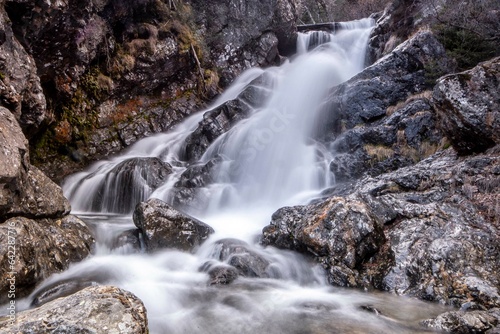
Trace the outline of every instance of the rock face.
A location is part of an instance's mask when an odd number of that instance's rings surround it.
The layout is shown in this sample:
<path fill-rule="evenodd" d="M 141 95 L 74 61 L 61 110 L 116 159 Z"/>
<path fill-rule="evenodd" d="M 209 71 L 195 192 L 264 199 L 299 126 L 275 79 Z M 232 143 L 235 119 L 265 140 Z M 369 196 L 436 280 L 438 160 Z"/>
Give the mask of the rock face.
<path fill-rule="evenodd" d="M 32 137 L 39 131 L 41 126 L 50 122 L 53 117 L 47 109 L 45 97 L 37 72 L 37 67 L 32 55 L 28 54 L 21 44 L 16 38 L 12 28 L 8 23 L 10 19 L 4 9 L 4 2 L 0 7 L 0 87 L 1 105 L 6 107 L 13 113 L 28 137 Z"/>
<path fill-rule="evenodd" d="M 4 331 L 11 333 L 50 333 L 54 332 L 61 333 L 98 333 L 102 332 L 111 333 L 117 333 L 144 334 L 148 333 L 148 324 L 146 310 L 143 304 L 136 296 L 129 292 L 112 286 L 98 286 L 87 288 L 67 297 L 58 299 L 48 303 L 38 308 L 17 313 L 16 320 L 12 322 L 7 318 L 0 319 L 0 324 Z"/>
<path fill-rule="evenodd" d="M 471 303 L 488 308 L 500 306 L 499 282 L 500 238 L 497 207 L 500 187 L 489 187 L 499 183 L 499 149 L 484 155 L 458 159 L 450 149 L 437 154 L 411 167 L 405 168 L 373 178 L 365 178 L 356 182 L 348 195 L 331 198 L 317 204 L 306 206 L 280 209 L 273 216 L 271 223 L 263 232 L 263 243 L 309 253 L 327 268 L 331 282 L 343 286 L 372 287 L 461 307 Z"/>
<path fill-rule="evenodd" d="M 4 303 L 8 295 L 9 285 L 7 280 L 14 278 L 15 282 L 15 293 L 17 298 L 27 295 L 32 291 L 37 283 L 54 273 L 67 269 L 70 263 L 80 261 L 89 255 L 94 244 L 94 240 L 87 226 L 80 220 L 73 216 L 69 215 L 59 219 L 41 219 L 35 220 L 19 217 L 11 218 L 0 225 L 0 261 L 2 265 L 0 269 L 0 276 L 2 284 L 0 284 L 0 303 Z"/>
<path fill-rule="evenodd" d="M 433 96 L 434 105 L 439 115 L 442 130 L 450 139 L 455 149 L 461 154 L 469 154 L 475 152 L 481 152 L 500 143 L 500 58 L 496 58 L 489 61 L 482 63 L 471 70 L 443 77 L 438 82 L 434 89 Z"/>
<path fill-rule="evenodd" d="M 66 175 L 97 159 L 119 151 L 143 137 L 166 130 L 194 111 L 199 110 L 225 86 L 244 70 L 252 66 L 268 66 L 280 63 L 280 54 L 288 53 L 295 44 L 295 21 L 297 17 L 295 1 L 289 0 L 235 2 L 231 0 L 219 1 L 168 1 L 145 0 L 138 2 L 123 0 L 36 3 L 12 0 L 0 5 L 0 95 L 2 102 L 17 118 L 30 141 L 33 162 L 53 179 L 59 181 Z"/>
<path fill-rule="evenodd" d="M 176 210 L 164 202 L 157 199 L 151 199 L 146 202 L 138 204 L 133 215 L 133 219 L 135 224 L 144 236 L 145 246 L 148 251 L 154 251 L 163 248 L 174 248 L 182 250 L 189 251 L 198 246 L 214 232 L 211 227 L 196 219 L 180 212 Z"/>
<path fill-rule="evenodd" d="M 0 223 L 7 218 L 18 215 L 32 218 L 61 217 L 70 212 L 70 204 L 64 197 L 60 188 L 34 166 L 30 165 L 27 142 L 18 123 L 14 117 L 7 109 L 0 106 Z"/>
<path fill-rule="evenodd" d="M 444 142 L 443 136 L 438 126 L 438 121 L 431 104 L 431 87 L 426 80 L 427 68 L 432 65 L 436 71 L 446 72 L 450 65 L 444 49 L 430 32 L 424 31 L 418 33 L 411 39 L 398 46 L 394 51 L 346 82 L 333 89 L 320 121 L 321 126 L 319 138 L 335 150 L 336 155 L 331 164 L 331 169 L 337 180 L 341 182 L 359 177 L 366 173 L 373 175 L 413 164 L 435 152 Z"/>

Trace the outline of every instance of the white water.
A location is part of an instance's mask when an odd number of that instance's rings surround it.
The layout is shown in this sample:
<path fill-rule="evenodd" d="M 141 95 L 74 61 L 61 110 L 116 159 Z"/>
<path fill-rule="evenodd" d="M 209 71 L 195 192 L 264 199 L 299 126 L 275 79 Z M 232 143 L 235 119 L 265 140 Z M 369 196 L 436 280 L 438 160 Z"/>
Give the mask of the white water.
<path fill-rule="evenodd" d="M 82 217 L 94 227 L 98 242 L 96 254 L 87 260 L 73 265 L 65 272 L 53 276 L 41 284 L 32 295 L 61 281 L 76 280 L 116 285 L 136 294 L 146 304 L 151 333 L 419 333 L 410 327 L 419 319 L 433 313 L 432 307 L 418 302 L 398 299 L 389 295 L 340 290 L 327 286 L 322 271 L 297 254 L 268 247 L 264 249 L 254 243 L 264 225 L 268 224 L 272 213 L 282 206 L 305 203 L 334 182 L 328 168 L 331 158 L 330 153 L 311 138 L 316 128 L 315 117 L 329 89 L 359 72 L 363 66 L 370 22 L 366 20 L 351 25 L 324 40 L 328 42 L 307 53 L 310 36 L 300 35 L 297 57 L 280 67 L 266 70 L 253 69 L 244 73 L 214 104 L 211 109 L 237 97 L 244 88 L 259 76 L 266 75 L 273 84 L 270 98 L 247 119 L 243 120 L 212 144 L 200 160 L 204 163 L 219 154 L 225 161 L 214 170 L 215 182 L 200 191 L 200 195 L 209 199 L 206 210 L 199 212 L 190 212 L 213 227 L 216 233 L 193 254 L 168 249 L 154 254 L 134 254 L 126 246 L 114 251 L 110 248 L 113 238 L 123 231 L 134 227 L 130 217 L 89 213 L 96 190 L 105 179 L 109 180 L 111 170 L 121 162 L 134 157 L 158 157 L 174 166 L 174 172 L 162 187 L 153 192 L 146 188 L 140 193 L 145 199 L 150 196 L 168 200 L 173 186 L 188 164 L 180 160 L 184 141 L 202 119 L 204 111 L 189 118 L 170 132 L 141 140 L 120 156 L 96 164 L 87 171 L 73 175 L 64 184 L 65 193 L 70 199 L 74 210 L 86 215 Z M 251 250 L 271 262 L 267 272 L 270 278 L 239 278 L 228 286 L 207 286 L 208 275 L 198 270 L 208 261 L 216 262 L 217 240 L 229 237 L 249 241 Z M 107 201 L 116 197 L 122 189 L 106 189 L 102 212 L 108 212 Z M 367 304 L 383 312 L 384 316 L 379 316 L 360 309 Z"/>

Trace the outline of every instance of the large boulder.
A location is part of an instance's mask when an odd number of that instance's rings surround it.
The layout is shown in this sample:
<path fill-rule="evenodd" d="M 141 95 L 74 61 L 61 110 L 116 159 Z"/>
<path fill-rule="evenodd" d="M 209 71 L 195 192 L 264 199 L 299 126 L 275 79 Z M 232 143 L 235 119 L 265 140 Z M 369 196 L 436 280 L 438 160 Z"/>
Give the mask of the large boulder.
<path fill-rule="evenodd" d="M 470 70 L 460 73 L 446 76 L 440 79 L 434 89 L 433 96 L 434 106 L 438 113 L 442 130 L 450 139 L 454 148 L 461 154 L 469 154 L 475 152 L 481 152 L 500 143 L 500 56 L 489 61 L 482 63 Z"/>
<path fill-rule="evenodd" d="M 500 157 L 498 147 L 483 155 L 458 158 L 452 149 L 440 152 L 414 165 L 375 177 L 367 177 L 356 182 L 339 197 L 332 197 L 316 204 L 280 209 L 274 214 L 270 225 L 265 228 L 263 234 L 263 243 L 289 249 L 294 249 L 311 255 L 326 267 L 330 281 L 336 285 L 378 288 L 396 293 L 465 308 L 472 304 L 476 307 L 492 308 L 500 306 L 500 276 L 497 269 L 500 265 L 500 233 L 498 203 L 500 175 L 499 169 Z"/>
<path fill-rule="evenodd" d="M 149 252 L 164 248 L 172 248 L 189 251 L 202 244 L 214 231 L 211 227 L 206 224 L 175 209 L 166 203 L 158 199 L 152 199 L 138 204 L 134 212 L 133 217 L 134 223 L 143 235 L 146 248 Z"/>
<path fill-rule="evenodd" d="M 12 333 L 63 333 L 67 334 L 80 333 L 103 333 L 144 334 L 149 333 L 146 309 L 143 303 L 136 296 L 129 292 L 112 286 L 96 286 L 87 288 L 67 297 L 57 299 L 34 309 L 16 313 L 14 319 L 7 317 L 0 318 L 0 325 L 5 332 Z"/>
<path fill-rule="evenodd" d="M 452 311 L 441 314 L 435 318 L 422 321 L 422 324 L 430 329 L 442 332 L 447 332 L 460 334 L 475 333 L 483 333 L 492 334 L 500 332 L 500 309 L 496 308 L 488 311 L 473 311 L 469 312 L 461 311 Z"/>
<path fill-rule="evenodd" d="M 413 164 L 435 152 L 442 145 L 443 137 L 437 123 L 437 118 L 430 102 L 432 86 L 427 79 L 430 68 L 440 73 L 446 73 L 451 66 L 442 46 L 430 31 L 420 31 L 410 39 L 400 45 L 387 55 L 346 82 L 335 87 L 331 92 L 318 124 L 320 124 L 318 137 L 337 152 L 330 166 L 338 181 L 344 181 L 361 176 L 366 173 L 373 175 Z"/>
<path fill-rule="evenodd" d="M 70 210 L 70 204 L 63 195 L 61 188 L 54 183 L 39 170 L 30 164 L 27 142 L 17 121 L 9 110 L 0 106 L 0 223 L 9 217 L 20 216 L 35 218 L 43 218 L 48 217 L 57 218 L 68 214 Z"/>
<path fill-rule="evenodd" d="M 15 299 L 29 294 L 34 289 L 37 283 L 55 273 L 64 271 L 71 263 L 80 261 L 90 255 L 94 243 L 94 239 L 88 228 L 81 220 L 74 216 L 69 215 L 59 219 L 41 219 L 35 220 L 19 217 L 11 218 L 0 225 L 0 277 L 1 281 L 0 288 L 0 303 L 4 303 L 10 295 L 11 283 L 15 286 Z"/>

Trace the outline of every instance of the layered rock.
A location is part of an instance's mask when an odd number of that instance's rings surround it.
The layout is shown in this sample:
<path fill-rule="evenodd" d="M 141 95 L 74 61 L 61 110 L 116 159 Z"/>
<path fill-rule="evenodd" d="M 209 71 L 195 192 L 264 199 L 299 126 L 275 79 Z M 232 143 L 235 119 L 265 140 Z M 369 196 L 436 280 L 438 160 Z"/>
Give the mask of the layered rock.
<path fill-rule="evenodd" d="M 58 333 L 97 333 L 101 332 L 116 333 L 144 334 L 149 333 L 146 309 L 143 304 L 136 296 L 129 292 L 112 286 L 96 286 L 87 288 L 67 297 L 54 300 L 38 308 L 17 313 L 15 322 L 6 317 L 0 318 L 0 324 L 4 331 L 11 333 L 47 333 L 56 331 Z"/>
<path fill-rule="evenodd" d="M 163 201 L 156 199 L 151 199 L 137 205 L 133 215 L 134 223 L 143 235 L 146 248 L 149 252 L 165 248 L 172 248 L 189 251 L 202 244 L 214 231 L 210 226 L 173 208 Z"/>

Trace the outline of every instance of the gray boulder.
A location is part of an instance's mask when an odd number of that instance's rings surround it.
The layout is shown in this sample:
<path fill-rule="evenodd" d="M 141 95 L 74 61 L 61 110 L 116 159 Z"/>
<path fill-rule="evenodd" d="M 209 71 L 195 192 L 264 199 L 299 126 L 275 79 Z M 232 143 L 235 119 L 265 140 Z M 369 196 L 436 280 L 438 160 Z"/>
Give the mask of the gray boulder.
<path fill-rule="evenodd" d="M 69 215 L 59 219 L 43 219 L 35 220 L 19 217 L 11 218 L 0 225 L 0 263 L 6 264 L 0 267 L 0 303 L 4 303 L 8 295 L 10 280 L 15 279 L 15 294 L 17 298 L 27 295 L 34 289 L 37 283 L 55 273 L 64 271 L 71 263 L 81 261 L 90 254 L 94 244 L 94 240 L 88 228 L 81 220 L 74 216 Z"/>
<path fill-rule="evenodd" d="M 433 96 L 434 107 L 438 113 L 442 130 L 451 141 L 454 148 L 461 154 L 469 154 L 475 152 L 482 152 L 491 147 L 500 143 L 500 56 L 489 61 L 482 63 L 470 70 L 460 73 L 446 76 L 440 79 L 434 89 Z"/>
<path fill-rule="evenodd" d="M 149 252 L 164 248 L 172 248 L 189 251 L 202 244 L 214 231 L 210 226 L 175 209 L 163 201 L 156 199 L 152 199 L 138 204 L 134 212 L 133 217 L 134 223 L 143 235 L 146 248 Z"/>
<path fill-rule="evenodd" d="M 17 313 L 15 321 L 11 321 L 8 317 L 0 318 L 0 325 L 6 333 L 63 333 L 68 334 L 99 333 L 144 334 L 149 333 L 146 309 L 142 302 L 132 293 L 112 286 L 95 286 L 89 287 L 67 297 L 54 300 L 37 308 Z"/>

